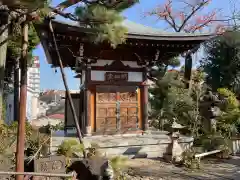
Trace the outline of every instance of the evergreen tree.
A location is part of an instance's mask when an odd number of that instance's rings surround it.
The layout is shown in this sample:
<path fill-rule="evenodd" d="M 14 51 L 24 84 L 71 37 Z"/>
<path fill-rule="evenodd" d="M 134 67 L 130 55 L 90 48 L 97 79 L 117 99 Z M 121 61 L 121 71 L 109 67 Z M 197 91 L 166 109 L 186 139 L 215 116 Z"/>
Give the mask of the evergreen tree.
<path fill-rule="evenodd" d="M 90 40 L 96 43 L 103 42 L 105 41 L 111 44 L 112 47 L 116 47 L 117 45 L 123 43 L 126 37 L 127 32 L 126 28 L 122 26 L 122 22 L 124 19 L 120 13 L 124 10 L 132 6 L 139 1 L 137 0 L 124 0 L 119 3 L 115 3 L 109 4 L 107 2 L 103 3 L 102 4 L 98 2 L 94 3 L 85 3 L 84 5 L 80 6 L 75 9 L 75 14 L 79 17 L 79 21 L 80 25 L 93 28 L 96 32 L 90 36 Z"/>
<path fill-rule="evenodd" d="M 205 46 L 205 56 L 201 62 L 201 66 L 206 74 L 206 82 L 212 89 L 212 90 L 216 92 L 218 88 L 228 88 L 233 91 L 239 95 L 240 93 L 240 55 L 239 57 L 240 50 L 238 45 L 234 42 L 237 37 L 236 37 L 234 33 L 229 32 L 227 36 L 220 37 L 211 41 L 206 43 Z"/>

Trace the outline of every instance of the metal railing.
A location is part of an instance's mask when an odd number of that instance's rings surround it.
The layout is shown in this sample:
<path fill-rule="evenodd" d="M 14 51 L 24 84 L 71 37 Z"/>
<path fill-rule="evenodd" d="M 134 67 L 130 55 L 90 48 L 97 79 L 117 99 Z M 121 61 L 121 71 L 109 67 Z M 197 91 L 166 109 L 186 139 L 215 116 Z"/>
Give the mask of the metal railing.
<path fill-rule="evenodd" d="M 24 176 L 24 180 L 29 180 L 30 178 L 38 176 L 39 177 L 47 177 L 51 180 L 50 177 L 59 177 L 68 179 L 71 178 L 72 180 L 76 180 L 76 173 L 74 172 L 70 174 L 66 174 L 52 173 L 45 173 L 29 172 L 8 172 L 0 171 L 0 178 L 1 180 L 3 176 L 11 176 L 22 175 Z"/>

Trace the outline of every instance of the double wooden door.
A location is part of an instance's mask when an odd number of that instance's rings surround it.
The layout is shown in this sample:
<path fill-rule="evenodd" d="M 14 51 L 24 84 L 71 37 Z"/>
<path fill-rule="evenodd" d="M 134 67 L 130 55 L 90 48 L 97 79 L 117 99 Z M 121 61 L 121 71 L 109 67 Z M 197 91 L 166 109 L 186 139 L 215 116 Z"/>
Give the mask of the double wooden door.
<path fill-rule="evenodd" d="M 96 131 L 98 132 L 121 131 L 121 132 L 125 131 L 134 130 L 138 129 L 138 103 L 137 92 L 135 91 L 127 92 L 121 91 L 117 91 L 119 92 L 97 92 L 96 95 Z"/>

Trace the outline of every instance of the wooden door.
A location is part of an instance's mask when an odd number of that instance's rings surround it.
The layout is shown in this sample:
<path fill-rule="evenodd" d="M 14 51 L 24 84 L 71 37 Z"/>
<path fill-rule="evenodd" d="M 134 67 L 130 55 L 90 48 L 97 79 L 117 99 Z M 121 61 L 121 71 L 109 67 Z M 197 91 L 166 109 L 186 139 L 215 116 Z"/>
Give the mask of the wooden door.
<path fill-rule="evenodd" d="M 138 127 L 138 105 L 137 96 L 137 92 L 120 92 L 119 98 L 120 106 L 120 123 L 121 131 L 127 131 L 136 130 Z"/>
<path fill-rule="evenodd" d="M 117 99 L 116 93 L 111 93 L 105 92 L 107 93 L 97 93 L 96 96 L 96 131 L 99 132 L 112 131 L 116 131 L 117 129 L 117 115 L 116 111 L 117 111 L 116 107 L 116 103 Z"/>
<path fill-rule="evenodd" d="M 126 131 L 136 130 L 138 127 L 138 105 L 137 92 L 130 89 L 132 91 L 128 92 L 125 91 L 128 91 L 124 88 L 117 87 L 119 88 L 113 89 L 116 91 L 108 92 L 104 91 L 106 92 L 101 91 L 96 93 L 96 132 L 122 132 L 122 133 Z"/>

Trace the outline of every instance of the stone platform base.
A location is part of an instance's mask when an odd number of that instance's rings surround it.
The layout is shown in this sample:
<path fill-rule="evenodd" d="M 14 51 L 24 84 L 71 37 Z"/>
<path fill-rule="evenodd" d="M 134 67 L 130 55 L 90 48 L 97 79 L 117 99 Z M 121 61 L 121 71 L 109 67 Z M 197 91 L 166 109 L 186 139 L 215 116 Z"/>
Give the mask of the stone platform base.
<path fill-rule="evenodd" d="M 152 132 L 147 134 L 139 135 L 130 134 L 107 136 L 99 136 L 85 137 L 84 139 L 85 147 L 89 147 L 93 143 L 97 144 L 101 148 L 97 149 L 102 153 L 108 156 L 118 156 L 120 155 L 127 156 L 130 158 L 142 157 L 146 158 L 154 158 L 163 157 L 164 152 L 165 153 L 168 146 L 171 142 L 170 138 L 166 134 L 168 132 L 161 132 Z M 184 136 L 180 136 L 179 143 L 183 149 L 187 149 L 191 147 L 193 143 L 193 138 Z M 60 145 L 63 140 L 70 139 L 76 139 L 78 138 L 66 137 L 53 137 L 52 142 L 52 151 L 56 151 L 58 145 Z"/>

